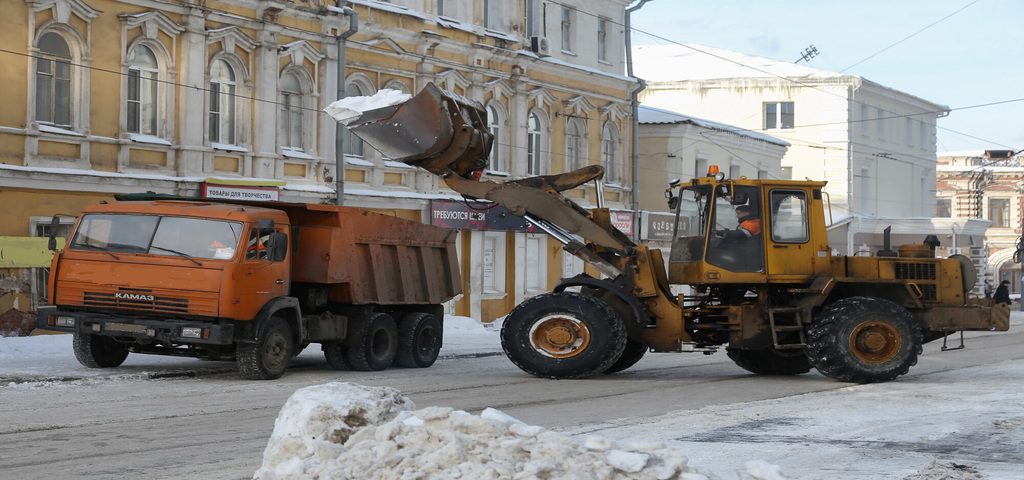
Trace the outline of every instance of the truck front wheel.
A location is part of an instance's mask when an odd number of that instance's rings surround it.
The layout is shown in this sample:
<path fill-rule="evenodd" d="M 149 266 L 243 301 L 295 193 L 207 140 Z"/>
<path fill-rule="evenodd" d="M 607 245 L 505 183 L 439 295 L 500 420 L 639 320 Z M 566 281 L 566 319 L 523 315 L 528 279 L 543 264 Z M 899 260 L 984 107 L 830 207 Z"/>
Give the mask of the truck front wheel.
<path fill-rule="evenodd" d="M 536 376 L 552 378 L 582 378 L 606 371 L 622 356 L 627 344 L 626 327 L 618 313 L 605 302 L 597 298 L 573 292 L 561 292 L 540 295 L 527 300 L 515 308 L 504 321 L 501 332 L 502 347 L 508 358 L 522 370 Z"/>
<path fill-rule="evenodd" d="M 256 343 L 239 343 L 236 352 L 236 361 L 242 378 L 260 380 L 276 379 L 282 376 L 293 356 L 294 344 L 291 330 L 285 320 L 278 316 L 274 316 L 267 320 L 260 330 Z"/>
<path fill-rule="evenodd" d="M 922 351 L 922 334 L 919 326 L 910 312 L 899 305 L 887 300 L 869 297 L 852 297 L 839 300 L 826 307 L 807 331 L 807 356 L 813 366 L 824 375 L 842 381 L 860 383 L 868 383 L 888 381 L 906 373 L 917 361 L 918 356 Z"/>
<path fill-rule="evenodd" d="M 350 333 L 351 337 L 346 352 L 346 360 L 353 370 L 362 371 L 378 371 L 386 369 L 393 363 L 398 349 L 398 330 L 395 320 L 390 315 L 383 313 L 373 313 L 363 320 L 350 321 Z"/>
<path fill-rule="evenodd" d="M 74 332 L 73 347 L 76 358 L 82 365 L 91 368 L 111 368 L 119 366 L 124 362 L 129 353 L 128 346 L 118 342 L 112 338 L 86 333 Z"/>

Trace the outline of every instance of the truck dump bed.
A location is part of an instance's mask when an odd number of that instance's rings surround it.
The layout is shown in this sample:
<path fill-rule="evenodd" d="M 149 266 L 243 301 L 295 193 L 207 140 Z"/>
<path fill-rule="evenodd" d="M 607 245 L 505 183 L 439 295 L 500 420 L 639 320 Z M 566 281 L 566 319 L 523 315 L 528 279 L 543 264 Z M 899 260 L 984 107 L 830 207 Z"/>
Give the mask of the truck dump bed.
<path fill-rule="evenodd" d="M 440 304 L 462 292 L 455 246 L 456 232 L 412 221 L 369 212 L 357 208 L 329 205 L 288 204 L 274 206 L 287 212 L 294 228 L 295 247 L 292 251 L 292 282 L 329 285 L 330 301 L 352 304 Z"/>

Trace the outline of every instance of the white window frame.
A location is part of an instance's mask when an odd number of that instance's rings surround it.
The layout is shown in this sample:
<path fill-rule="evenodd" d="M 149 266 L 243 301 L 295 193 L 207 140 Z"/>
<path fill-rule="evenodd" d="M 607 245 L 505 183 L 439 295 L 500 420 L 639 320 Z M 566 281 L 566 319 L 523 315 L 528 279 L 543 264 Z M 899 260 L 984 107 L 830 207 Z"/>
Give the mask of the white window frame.
<path fill-rule="evenodd" d="M 791 101 L 772 101 L 772 102 L 763 102 L 762 118 L 764 130 L 795 129 L 795 102 Z M 786 117 L 783 112 L 785 106 L 791 106 L 792 111 L 789 125 L 786 127 L 785 119 Z M 774 112 L 769 118 L 769 107 L 774 108 Z M 768 121 L 771 117 L 771 122 Z"/>
<path fill-rule="evenodd" d="M 125 92 L 126 112 L 126 132 L 159 137 L 161 131 L 163 110 L 160 106 L 164 88 L 161 84 L 162 71 L 165 67 L 157 48 L 148 42 L 138 42 L 129 49 L 126 59 L 128 78 L 127 76 L 128 87 Z M 156 63 L 156 67 L 148 67 L 129 63 L 133 52 L 141 47 L 149 51 Z M 139 98 L 131 99 L 132 81 L 137 81 L 136 91 Z M 137 106 L 134 117 L 130 108 L 133 104 Z M 136 129 L 131 127 L 132 120 L 136 121 Z M 147 104 L 150 110 L 147 116 Z"/>
<path fill-rule="evenodd" d="M 563 53 L 574 54 L 575 28 L 575 8 L 563 6 L 561 12 L 560 21 L 561 43 L 561 49 Z"/>
<path fill-rule="evenodd" d="M 482 235 L 481 254 L 481 273 L 482 285 L 481 292 L 484 297 L 491 298 L 505 297 L 507 291 L 505 279 L 506 275 L 506 262 L 505 256 L 507 240 L 506 232 L 484 231 Z"/>
<path fill-rule="evenodd" d="M 290 67 L 282 71 L 280 77 L 282 81 L 288 75 L 294 75 L 299 85 L 299 92 L 286 92 L 283 87 L 279 88 L 279 113 L 280 123 L 278 127 L 278 143 L 281 148 L 302 152 L 312 151 L 312 144 L 309 134 L 312 115 L 307 111 L 311 109 L 313 93 L 312 82 L 308 72 L 298 67 Z M 296 117 L 298 121 L 297 126 L 295 122 Z"/>
<path fill-rule="evenodd" d="M 586 165 L 586 147 L 585 124 L 577 118 L 567 117 L 565 136 L 565 171 L 570 171 L 581 168 Z M 575 134 L 571 133 L 575 130 Z"/>
<path fill-rule="evenodd" d="M 239 78 L 240 74 L 230 62 L 222 58 L 216 58 L 211 62 L 208 101 L 208 137 L 210 142 L 235 145 L 238 140 L 237 116 L 238 108 L 237 102 Z M 216 81 L 212 76 L 213 72 L 213 66 L 222 62 L 233 78 L 229 80 Z M 216 124 L 218 135 L 214 135 L 213 129 Z M 215 110 L 214 102 L 215 98 L 217 105 Z"/>
<path fill-rule="evenodd" d="M 530 175 L 542 175 L 547 173 L 546 155 L 548 149 L 545 143 L 546 135 L 546 126 L 545 122 L 546 116 L 542 114 L 539 110 L 531 110 L 527 117 L 527 173 Z"/>
<path fill-rule="evenodd" d="M 31 98 L 33 103 L 31 113 L 36 122 L 69 129 L 73 129 L 75 125 L 74 117 L 75 93 L 75 51 L 66 35 L 55 29 L 48 29 L 41 32 L 36 40 L 35 47 L 38 51 L 36 59 L 32 63 L 33 67 L 32 76 L 35 88 L 35 93 Z M 59 63 L 66 63 L 68 71 L 67 78 L 62 80 L 66 85 L 68 96 L 67 105 L 59 110 L 66 110 L 67 123 L 58 123 L 57 86 L 58 82 L 57 69 Z M 44 36 L 53 34 L 61 39 L 68 51 L 68 57 L 64 58 L 59 56 L 42 52 L 39 48 L 39 42 Z M 49 77 L 48 98 L 49 102 L 48 119 L 40 118 L 40 96 L 43 92 L 39 80 L 41 75 Z M 43 62 L 49 63 L 49 73 L 40 72 Z"/>
<path fill-rule="evenodd" d="M 490 154 L 488 171 L 490 172 L 506 174 L 509 170 L 506 146 L 509 144 L 507 137 L 507 115 L 504 108 L 501 104 L 492 101 L 485 106 L 488 117 L 488 130 L 493 136 L 492 148 Z"/>
<path fill-rule="evenodd" d="M 602 163 L 605 169 L 605 179 L 607 184 L 612 185 L 621 185 L 623 181 L 623 174 L 620 160 L 621 156 L 618 151 L 618 136 L 613 124 L 607 121 L 602 127 L 601 148 Z"/>
<path fill-rule="evenodd" d="M 527 233 L 524 238 L 525 248 L 525 277 L 523 281 L 525 295 L 531 297 L 548 291 L 547 284 L 547 261 L 546 234 L 531 234 Z M 531 279 L 537 281 L 531 284 Z"/>
<path fill-rule="evenodd" d="M 609 19 L 602 17 L 598 17 L 597 22 L 597 57 L 598 61 L 608 63 L 608 57 L 609 43 L 608 38 L 608 25 L 611 23 Z"/>
<path fill-rule="evenodd" d="M 357 96 L 369 96 L 374 94 L 376 90 L 368 78 L 365 78 L 361 75 L 355 74 L 349 76 L 346 80 L 345 93 L 346 97 Z M 343 129 L 344 154 L 347 156 L 362 158 L 366 156 L 366 151 L 364 142 L 358 136 L 354 135 L 347 129 Z"/>

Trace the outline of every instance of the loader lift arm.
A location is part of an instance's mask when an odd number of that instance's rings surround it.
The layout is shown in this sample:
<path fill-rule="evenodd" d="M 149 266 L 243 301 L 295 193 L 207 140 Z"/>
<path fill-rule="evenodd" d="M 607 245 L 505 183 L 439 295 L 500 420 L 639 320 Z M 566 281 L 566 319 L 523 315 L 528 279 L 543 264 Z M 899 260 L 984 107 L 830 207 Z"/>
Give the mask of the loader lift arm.
<path fill-rule="evenodd" d="M 565 174 L 537 176 L 501 183 L 479 178 L 476 174 L 486 168 L 494 137 L 487 128 L 487 113 L 479 103 L 441 89 L 430 83 L 418 95 L 403 103 L 367 111 L 353 119 L 347 120 L 346 127 L 354 134 L 391 159 L 422 168 L 441 177 L 450 188 L 468 198 L 489 200 L 506 208 L 513 214 L 522 217 L 563 244 L 563 248 L 613 278 L 623 273 L 624 259 L 631 257 L 636 246 L 626 235 L 606 222 L 602 224 L 595 220 L 595 215 L 564 196 L 561 192 L 603 177 L 605 169 L 598 165 L 591 165 Z"/>

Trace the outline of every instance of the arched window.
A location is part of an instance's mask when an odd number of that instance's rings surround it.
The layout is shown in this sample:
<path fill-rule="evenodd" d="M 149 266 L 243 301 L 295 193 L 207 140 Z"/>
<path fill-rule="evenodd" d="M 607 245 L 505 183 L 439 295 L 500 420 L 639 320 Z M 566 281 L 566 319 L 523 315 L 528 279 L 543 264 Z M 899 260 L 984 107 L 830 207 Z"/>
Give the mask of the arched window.
<path fill-rule="evenodd" d="M 236 81 L 234 71 L 226 61 L 219 59 L 213 62 L 210 71 L 209 106 L 209 141 L 228 144 L 235 144 L 235 103 Z"/>
<path fill-rule="evenodd" d="M 584 166 L 584 144 L 583 133 L 584 129 L 578 119 L 570 118 L 567 123 L 565 136 L 566 146 L 566 163 L 565 170 L 570 171 L 580 168 Z"/>
<path fill-rule="evenodd" d="M 347 128 L 343 128 L 343 133 L 344 153 L 347 155 L 361 157 L 365 154 L 363 140 L 352 134 Z M 355 82 L 350 82 L 345 89 L 346 97 L 365 96 L 368 94 L 360 84 Z"/>
<path fill-rule="evenodd" d="M 618 142 L 613 127 L 611 123 L 606 123 L 602 129 L 601 148 L 602 163 L 605 169 L 605 179 L 607 183 L 616 184 L 620 184 L 622 179 L 621 167 L 616 146 Z"/>
<path fill-rule="evenodd" d="M 303 147 L 302 135 L 305 99 L 301 81 L 295 72 L 289 71 L 282 75 L 279 89 L 282 97 L 281 104 L 281 122 L 279 135 L 281 146 L 302 151 Z"/>
<path fill-rule="evenodd" d="M 136 46 L 129 52 L 128 61 L 127 132 L 150 135 L 157 135 L 158 99 L 158 83 L 159 67 L 156 57 L 150 48 L 141 44 Z"/>
<path fill-rule="evenodd" d="M 40 53 L 36 61 L 36 108 L 35 117 L 37 121 L 70 128 L 71 124 L 71 62 L 72 58 L 69 46 L 62 36 L 54 32 L 50 32 L 41 36 L 38 43 Z"/>
<path fill-rule="evenodd" d="M 388 89 L 395 90 L 408 94 L 409 93 L 409 89 L 404 82 L 400 80 L 394 79 L 389 81 L 384 85 L 384 89 Z"/>
<path fill-rule="evenodd" d="M 545 147 L 543 141 L 543 132 L 540 118 L 536 112 L 530 112 L 527 123 L 528 139 L 528 147 L 527 156 L 528 162 L 527 169 L 527 173 L 531 175 L 540 175 L 544 173 L 543 158 L 545 153 Z"/>
<path fill-rule="evenodd" d="M 489 161 L 491 171 L 506 172 L 507 167 L 503 153 L 504 146 L 508 144 L 505 138 L 505 133 L 503 127 L 505 120 L 503 112 L 500 108 L 494 104 L 489 104 L 486 108 L 488 119 L 488 129 L 493 137 L 493 141 Z"/>

